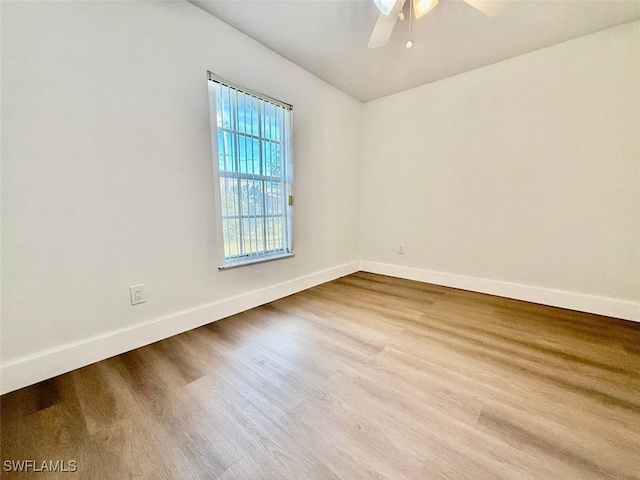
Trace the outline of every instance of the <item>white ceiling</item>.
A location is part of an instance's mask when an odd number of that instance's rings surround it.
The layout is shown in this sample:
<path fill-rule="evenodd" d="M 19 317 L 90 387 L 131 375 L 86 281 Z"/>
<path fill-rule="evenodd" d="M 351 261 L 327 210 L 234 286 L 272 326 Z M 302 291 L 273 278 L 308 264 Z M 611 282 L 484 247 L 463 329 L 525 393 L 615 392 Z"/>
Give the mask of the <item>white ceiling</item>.
<path fill-rule="evenodd" d="M 532 0 L 515 0 L 511 6 L 495 17 L 488 17 L 460 0 L 440 0 L 440 5 L 423 17 L 413 21 L 413 49 L 404 48 L 408 37 L 408 19 L 397 23 L 388 46 L 378 49 L 367 49 L 367 43 L 377 17 L 377 10 L 372 0 L 188 0 L 348 94 L 363 102 L 441 79 L 580 36 L 640 18 L 640 1 L 636 0 Z"/>

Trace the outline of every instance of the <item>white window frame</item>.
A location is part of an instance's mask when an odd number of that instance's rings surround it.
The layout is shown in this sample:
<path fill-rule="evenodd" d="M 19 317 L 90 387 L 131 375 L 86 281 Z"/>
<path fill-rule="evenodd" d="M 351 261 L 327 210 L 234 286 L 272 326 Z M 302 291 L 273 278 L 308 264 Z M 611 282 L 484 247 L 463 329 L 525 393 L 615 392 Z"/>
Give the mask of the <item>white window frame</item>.
<path fill-rule="evenodd" d="M 248 89 L 208 71 L 207 78 L 209 101 L 211 138 L 213 158 L 213 167 L 216 226 L 218 241 L 218 247 L 219 269 L 222 270 L 285 258 L 293 257 L 293 166 L 291 133 L 292 129 L 292 105 L 286 103 L 269 96 Z M 285 109 L 285 118 L 284 138 L 281 144 L 281 150 L 283 170 L 281 176 L 284 188 L 283 211 L 285 219 L 286 231 L 283 236 L 285 243 L 284 248 L 275 252 L 262 252 L 225 257 L 225 241 L 223 227 L 222 199 L 221 195 L 220 182 L 221 177 L 219 163 L 218 138 L 218 127 L 216 97 L 216 84 L 220 84 L 281 108 Z M 251 176 L 256 180 L 263 180 L 262 177 L 251 174 L 236 173 L 240 179 L 243 175 Z"/>

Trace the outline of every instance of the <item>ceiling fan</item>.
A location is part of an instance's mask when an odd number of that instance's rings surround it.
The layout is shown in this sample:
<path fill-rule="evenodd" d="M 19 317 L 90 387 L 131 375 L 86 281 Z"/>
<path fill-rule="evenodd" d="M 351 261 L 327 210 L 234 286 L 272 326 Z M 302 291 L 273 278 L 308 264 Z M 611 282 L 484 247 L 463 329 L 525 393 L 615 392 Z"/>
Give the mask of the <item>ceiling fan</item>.
<path fill-rule="evenodd" d="M 439 2 L 439 0 L 373 0 L 380 13 L 369 41 L 368 48 L 378 48 L 386 45 L 389 39 L 397 21 L 404 19 L 403 7 L 407 1 L 410 2 L 410 7 L 409 18 L 411 26 L 412 9 L 416 19 L 422 16 L 433 9 Z M 462 0 L 487 15 L 494 16 L 503 10 L 510 4 L 510 0 Z M 407 48 L 411 48 L 412 43 L 411 38 L 406 44 Z"/>

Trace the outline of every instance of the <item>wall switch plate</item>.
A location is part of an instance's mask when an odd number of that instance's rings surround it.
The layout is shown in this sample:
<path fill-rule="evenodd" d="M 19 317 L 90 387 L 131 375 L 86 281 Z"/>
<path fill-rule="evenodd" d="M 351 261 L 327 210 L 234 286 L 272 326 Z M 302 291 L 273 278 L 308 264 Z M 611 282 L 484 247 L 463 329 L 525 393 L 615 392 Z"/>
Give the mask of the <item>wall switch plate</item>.
<path fill-rule="evenodd" d="M 141 304 L 145 302 L 144 293 L 143 289 L 144 285 L 140 283 L 140 285 L 131 286 L 130 291 L 131 305 Z"/>
<path fill-rule="evenodd" d="M 403 243 L 399 243 L 398 246 L 397 253 L 400 254 L 404 254 L 405 252 L 405 244 Z"/>

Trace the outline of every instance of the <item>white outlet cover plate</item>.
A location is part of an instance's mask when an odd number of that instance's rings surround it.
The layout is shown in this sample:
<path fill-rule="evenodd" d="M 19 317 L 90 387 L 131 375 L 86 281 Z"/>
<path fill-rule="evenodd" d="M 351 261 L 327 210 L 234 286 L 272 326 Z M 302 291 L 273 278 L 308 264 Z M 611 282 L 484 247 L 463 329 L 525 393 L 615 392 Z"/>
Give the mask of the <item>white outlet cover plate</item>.
<path fill-rule="evenodd" d="M 145 302 L 144 291 L 144 284 L 132 286 L 130 288 L 130 297 L 132 305 L 140 304 Z"/>

